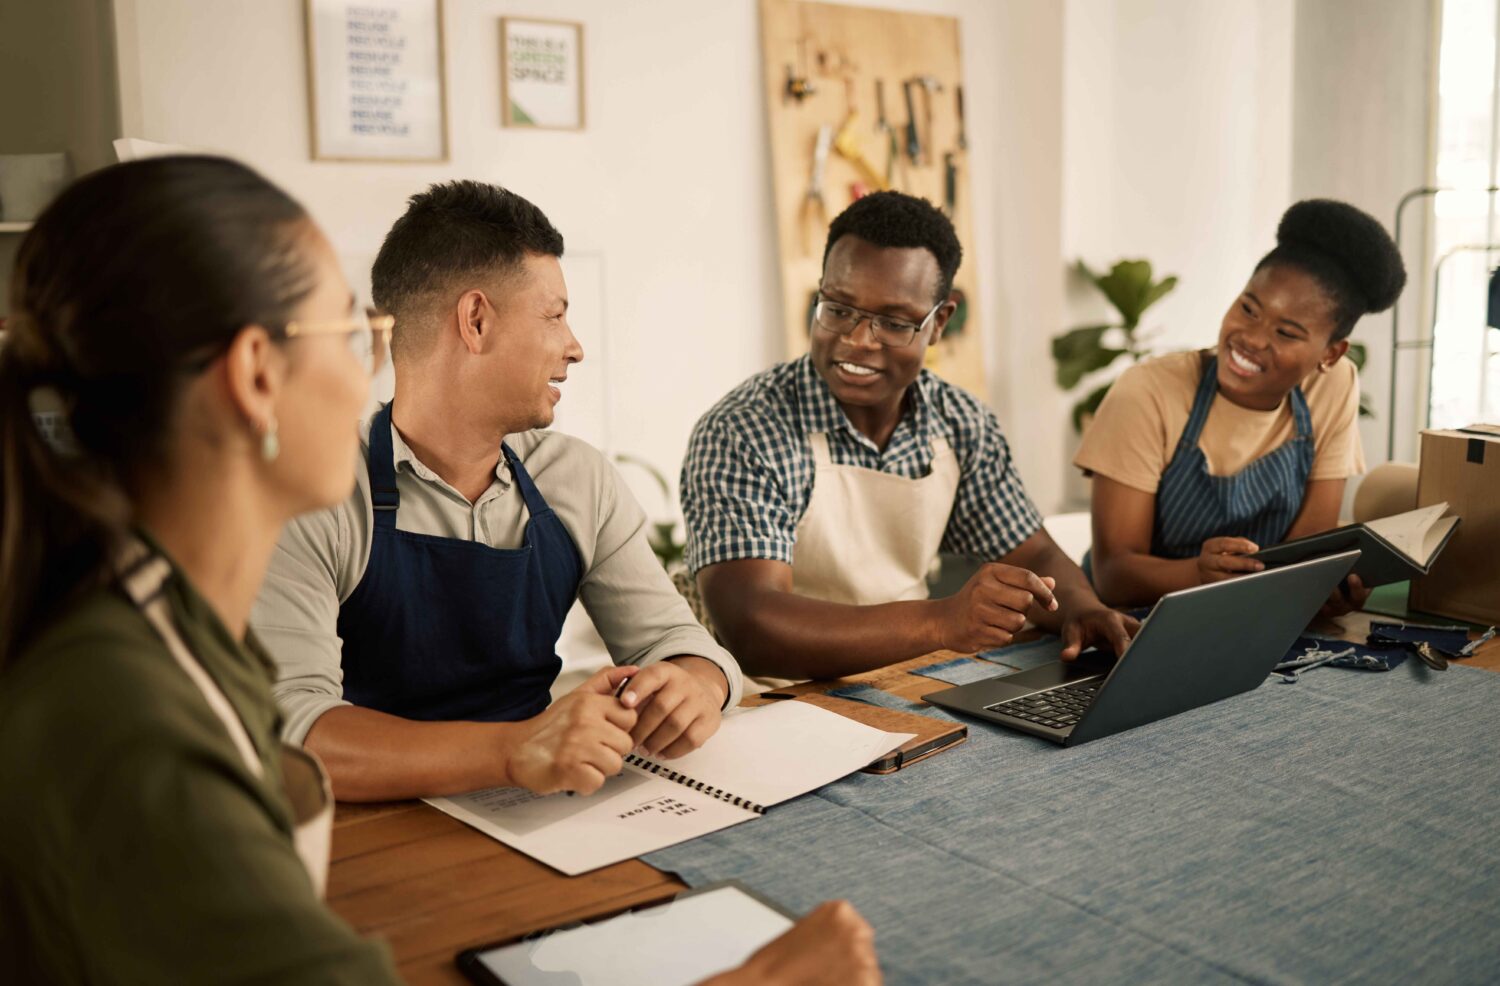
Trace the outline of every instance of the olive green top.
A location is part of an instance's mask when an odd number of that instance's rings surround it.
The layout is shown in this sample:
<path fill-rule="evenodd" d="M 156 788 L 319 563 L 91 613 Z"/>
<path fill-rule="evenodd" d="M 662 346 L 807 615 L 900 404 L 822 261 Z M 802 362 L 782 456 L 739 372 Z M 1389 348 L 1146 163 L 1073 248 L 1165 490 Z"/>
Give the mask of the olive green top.
<path fill-rule="evenodd" d="M 383 983 L 399 981 L 384 946 L 359 938 L 321 902 L 292 844 L 292 810 L 283 792 L 278 742 L 279 716 L 272 699 L 273 665 L 252 639 L 237 642 L 176 569 L 164 589 L 182 638 L 237 711 L 265 767 L 263 780 L 252 776 L 220 721 L 145 618 L 117 587 L 100 587 L 82 597 L 0 674 L 0 983 Z"/>

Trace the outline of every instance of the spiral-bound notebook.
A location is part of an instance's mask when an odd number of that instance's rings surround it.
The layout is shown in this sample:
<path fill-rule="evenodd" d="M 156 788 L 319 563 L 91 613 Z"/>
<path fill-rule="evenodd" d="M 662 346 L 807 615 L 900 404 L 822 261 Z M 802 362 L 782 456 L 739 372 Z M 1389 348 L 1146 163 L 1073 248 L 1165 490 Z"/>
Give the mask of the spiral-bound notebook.
<path fill-rule="evenodd" d="M 495 788 L 457 797 L 428 799 L 429 804 L 488 835 L 570 876 L 672 845 L 755 818 L 771 807 L 852 773 L 910 740 L 914 734 L 885 732 L 806 703 L 784 702 L 770 706 L 735 710 L 725 715 L 720 729 L 703 748 L 671 761 L 656 761 L 631 754 L 623 772 L 590 797 L 561 794 L 539 796 L 517 788 Z"/>

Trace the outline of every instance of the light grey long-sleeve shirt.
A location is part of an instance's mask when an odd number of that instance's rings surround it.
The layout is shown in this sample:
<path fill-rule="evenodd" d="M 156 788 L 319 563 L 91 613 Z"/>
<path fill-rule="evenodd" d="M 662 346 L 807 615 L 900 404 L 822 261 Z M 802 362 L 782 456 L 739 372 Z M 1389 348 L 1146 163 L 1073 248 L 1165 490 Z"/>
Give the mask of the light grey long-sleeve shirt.
<path fill-rule="evenodd" d="M 699 655 L 722 668 L 730 686 L 725 708 L 739 704 L 742 676 L 734 659 L 697 623 L 647 543 L 645 514 L 608 460 L 588 443 L 557 432 L 538 430 L 507 437 L 507 441 L 572 538 L 582 562 L 581 600 L 617 664 L 647 665 L 677 655 Z M 251 619 L 253 630 L 279 667 L 274 693 L 285 715 L 283 734 L 288 741 L 301 743 L 315 720 L 330 709 L 349 703 L 342 698 L 341 641 L 336 630 L 339 609 L 361 582 L 372 550 L 373 512 L 368 471 L 368 421 L 356 489 L 342 505 L 295 519 L 281 537 Z M 492 485 L 472 504 L 418 459 L 392 425 L 392 444 L 400 502 L 396 522 L 398 530 L 482 543 L 505 550 L 520 547 L 528 517 L 521 495 L 502 456 Z"/>

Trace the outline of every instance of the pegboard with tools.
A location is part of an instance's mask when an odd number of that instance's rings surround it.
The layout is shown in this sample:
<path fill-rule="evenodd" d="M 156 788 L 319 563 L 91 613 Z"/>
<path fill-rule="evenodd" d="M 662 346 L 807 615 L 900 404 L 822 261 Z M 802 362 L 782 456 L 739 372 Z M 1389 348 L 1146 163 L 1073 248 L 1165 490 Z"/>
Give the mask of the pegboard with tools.
<path fill-rule="evenodd" d="M 760 0 L 762 45 L 788 359 L 806 352 L 811 301 L 821 273 L 822 254 L 829 222 L 858 196 L 888 187 L 925 198 L 950 214 L 966 253 L 954 287 L 959 306 L 941 341 L 927 352 L 927 366 L 942 376 L 985 399 L 984 360 L 975 303 L 975 247 L 969 187 L 972 166 L 965 123 L 959 24 L 954 18 L 791 0 Z"/>

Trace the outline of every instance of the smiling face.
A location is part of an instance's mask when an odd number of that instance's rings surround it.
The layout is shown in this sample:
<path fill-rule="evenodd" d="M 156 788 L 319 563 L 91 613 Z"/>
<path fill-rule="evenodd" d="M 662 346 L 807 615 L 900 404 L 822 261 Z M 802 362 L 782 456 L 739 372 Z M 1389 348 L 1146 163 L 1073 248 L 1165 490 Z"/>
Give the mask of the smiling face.
<path fill-rule="evenodd" d="M 868 319 L 862 319 L 851 334 L 842 336 L 813 325 L 810 345 L 811 363 L 857 426 L 862 409 L 899 415 L 902 398 L 922 369 L 925 350 L 939 338 L 954 306 L 946 302 L 906 347 L 885 347 L 874 338 Z M 821 290 L 827 300 L 919 324 L 935 304 L 941 276 L 936 258 L 925 248 L 881 248 L 859 237 L 847 235 L 835 242 L 826 259 Z"/>
<path fill-rule="evenodd" d="M 570 365 L 582 360 L 584 353 L 567 322 L 568 296 L 559 258 L 537 254 L 527 255 L 521 272 L 511 275 L 503 294 L 490 294 L 498 307 L 493 313 L 495 332 L 492 345 L 486 353 L 486 399 L 506 434 L 552 425 L 561 393 L 558 385 L 566 379 Z"/>
<path fill-rule="evenodd" d="M 1273 263 L 1256 271 L 1224 316 L 1219 339 L 1217 373 L 1219 392 L 1239 406 L 1260 410 L 1274 410 L 1292 389 L 1317 370 L 1320 363 L 1332 366 L 1348 349 L 1348 340 L 1331 341 L 1337 324 L 1334 302 L 1316 279 L 1296 267 Z"/>

